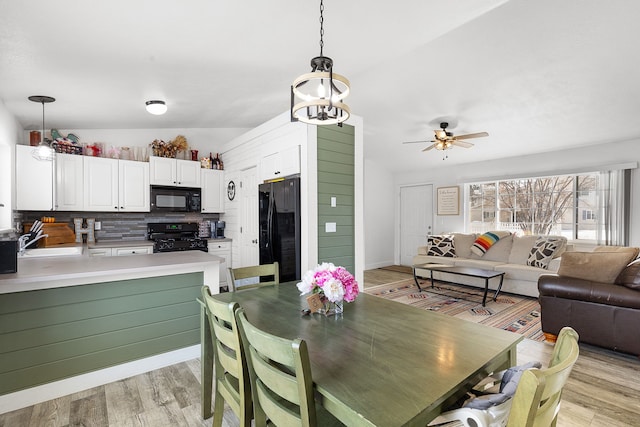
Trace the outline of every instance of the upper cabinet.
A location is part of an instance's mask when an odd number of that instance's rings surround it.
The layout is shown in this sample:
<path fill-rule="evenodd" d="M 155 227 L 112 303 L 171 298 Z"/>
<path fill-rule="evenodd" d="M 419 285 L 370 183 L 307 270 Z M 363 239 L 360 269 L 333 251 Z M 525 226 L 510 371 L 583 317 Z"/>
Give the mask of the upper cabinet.
<path fill-rule="evenodd" d="M 55 190 L 56 201 L 55 210 L 66 211 L 80 211 L 84 209 L 84 178 L 83 174 L 84 164 L 84 156 L 56 153 L 56 175 Z"/>
<path fill-rule="evenodd" d="M 206 169 L 201 169 L 202 198 L 201 205 L 201 211 L 204 213 L 220 213 L 224 212 L 224 198 L 225 192 L 223 187 L 224 185 L 224 171 L 220 170 Z"/>
<path fill-rule="evenodd" d="M 84 173 L 84 211 L 110 211 L 149 212 L 150 206 L 149 163 L 141 162 L 93 157 L 84 157 L 85 162 Z"/>
<path fill-rule="evenodd" d="M 267 155 L 260 160 L 260 178 L 262 181 L 280 178 L 300 173 L 300 147 L 298 145 Z"/>
<path fill-rule="evenodd" d="M 149 163 L 143 162 L 123 160 L 119 160 L 118 164 L 119 208 L 120 211 L 134 212 L 150 212 L 150 191 L 149 168 Z"/>
<path fill-rule="evenodd" d="M 118 211 L 118 160 L 108 158 L 92 157 L 84 157 L 84 210 L 89 211 Z"/>
<path fill-rule="evenodd" d="M 16 180 L 16 210 L 37 210 L 44 211 L 53 209 L 53 161 L 41 161 L 34 158 L 31 153 L 35 147 L 20 145 L 16 145 L 16 162 L 15 166 Z"/>
<path fill-rule="evenodd" d="M 151 185 L 190 187 L 201 187 L 200 162 L 185 160 L 152 156 L 150 159 L 150 181 Z"/>

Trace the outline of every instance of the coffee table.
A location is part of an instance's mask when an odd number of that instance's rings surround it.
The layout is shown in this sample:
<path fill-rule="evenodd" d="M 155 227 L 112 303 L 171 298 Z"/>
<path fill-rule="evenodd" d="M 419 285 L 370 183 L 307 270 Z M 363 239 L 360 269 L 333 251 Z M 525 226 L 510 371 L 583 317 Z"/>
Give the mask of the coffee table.
<path fill-rule="evenodd" d="M 489 280 L 496 277 L 500 278 L 499 284 L 495 292 L 493 299 L 495 302 L 502 287 L 505 273 L 491 270 L 487 270 L 476 268 L 453 266 L 448 266 L 441 264 L 428 263 L 424 264 L 416 264 L 412 266 L 414 280 L 420 292 L 423 291 L 417 279 L 416 273 L 416 269 L 422 269 L 429 270 L 430 272 L 431 287 L 434 288 L 434 282 L 433 273 L 434 271 L 464 276 L 480 278 L 485 280 L 484 295 L 483 294 L 482 306 L 486 306 L 486 300 L 489 287 Z"/>

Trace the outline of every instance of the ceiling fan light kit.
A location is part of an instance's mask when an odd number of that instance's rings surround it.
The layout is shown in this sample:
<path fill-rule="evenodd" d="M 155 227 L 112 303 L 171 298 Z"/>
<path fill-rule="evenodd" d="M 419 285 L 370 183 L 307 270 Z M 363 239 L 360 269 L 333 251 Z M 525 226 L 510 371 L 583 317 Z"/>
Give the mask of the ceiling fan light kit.
<path fill-rule="evenodd" d="M 481 132 L 455 136 L 453 133 L 446 130 L 449 125 L 449 122 L 440 122 L 440 129 L 434 130 L 435 140 L 427 141 L 410 141 L 404 143 L 419 143 L 430 142 L 434 143 L 421 151 L 428 151 L 434 148 L 441 151 L 445 151 L 452 148 L 455 146 L 466 148 L 470 148 L 474 146 L 474 144 L 463 140 L 468 139 L 490 136 L 487 132 Z M 443 160 L 449 157 L 444 153 Z"/>
<path fill-rule="evenodd" d="M 333 63 L 332 59 L 323 55 L 324 36 L 323 19 L 324 4 L 321 0 L 320 5 L 320 56 L 314 57 L 311 61 L 311 72 L 302 75 L 295 79 L 291 86 L 291 122 L 298 121 L 310 124 L 321 125 L 329 125 L 336 124 L 340 125 L 350 117 L 350 109 L 343 101 L 350 93 L 350 82 L 346 77 L 333 72 Z"/>
<path fill-rule="evenodd" d="M 167 109 L 166 103 L 164 101 L 160 100 L 149 100 L 151 101 L 146 101 L 145 106 L 146 110 L 151 114 L 156 115 L 161 115 L 166 113 Z"/>
<path fill-rule="evenodd" d="M 45 161 L 53 161 L 55 156 L 55 152 L 45 141 L 45 103 L 51 103 L 55 101 L 55 98 L 48 96 L 38 95 L 33 96 L 29 96 L 28 99 L 33 102 L 37 102 L 42 104 L 42 127 L 41 140 L 39 144 L 33 149 L 31 153 L 34 158 L 38 160 Z"/>

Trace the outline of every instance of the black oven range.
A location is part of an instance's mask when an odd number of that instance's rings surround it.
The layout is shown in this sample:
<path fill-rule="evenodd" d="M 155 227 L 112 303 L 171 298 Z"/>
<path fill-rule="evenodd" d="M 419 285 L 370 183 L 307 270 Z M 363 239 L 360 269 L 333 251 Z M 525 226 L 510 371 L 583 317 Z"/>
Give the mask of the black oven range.
<path fill-rule="evenodd" d="M 153 249 L 153 253 L 194 250 L 199 250 L 204 252 L 208 252 L 208 243 L 206 239 L 202 239 L 198 237 L 199 231 L 198 223 L 147 223 L 147 232 L 148 240 L 154 241 Z"/>

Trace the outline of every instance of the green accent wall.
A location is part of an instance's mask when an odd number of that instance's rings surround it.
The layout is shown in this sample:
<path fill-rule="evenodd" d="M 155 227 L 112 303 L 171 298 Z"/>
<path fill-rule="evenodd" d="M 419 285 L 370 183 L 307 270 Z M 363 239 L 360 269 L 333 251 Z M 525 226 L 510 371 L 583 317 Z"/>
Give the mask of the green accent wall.
<path fill-rule="evenodd" d="M 317 130 L 318 218 L 318 262 L 331 262 L 338 266 L 342 266 L 355 275 L 354 232 L 354 222 L 355 170 L 354 166 L 355 154 L 354 126 L 345 125 L 341 127 L 335 126 L 318 126 Z M 327 233 L 324 226 L 328 222 L 336 222 L 336 232 Z M 336 207 L 331 207 L 331 197 L 336 197 Z"/>
<path fill-rule="evenodd" d="M 169 276 L 118 281 L 0 295 L 0 395 L 189 346 L 200 343 L 199 305 L 195 300 L 200 296 L 203 279 L 203 273 L 190 273 Z"/>

